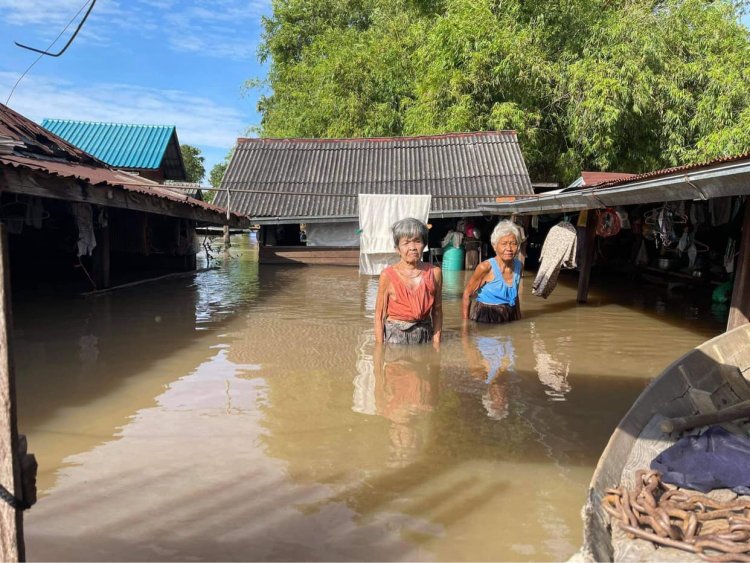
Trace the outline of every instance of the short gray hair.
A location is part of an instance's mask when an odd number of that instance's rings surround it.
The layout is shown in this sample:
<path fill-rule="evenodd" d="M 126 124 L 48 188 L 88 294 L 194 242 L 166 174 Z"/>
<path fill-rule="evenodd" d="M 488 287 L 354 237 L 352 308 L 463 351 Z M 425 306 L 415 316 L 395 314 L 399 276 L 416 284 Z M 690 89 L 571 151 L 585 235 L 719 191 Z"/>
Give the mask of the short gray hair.
<path fill-rule="evenodd" d="M 428 241 L 428 229 L 426 225 L 417 219 L 413 218 L 406 218 L 400 220 L 393 224 L 392 228 L 393 240 L 396 248 L 403 237 L 409 239 L 419 237 L 424 244 L 426 245 Z"/>
<path fill-rule="evenodd" d="M 496 225 L 490 237 L 491 246 L 494 248 L 500 239 L 508 235 L 514 235 L 519 245 L 525 240 L 525 236 L 521 227 L 509 220 L 503 220 Z"/>

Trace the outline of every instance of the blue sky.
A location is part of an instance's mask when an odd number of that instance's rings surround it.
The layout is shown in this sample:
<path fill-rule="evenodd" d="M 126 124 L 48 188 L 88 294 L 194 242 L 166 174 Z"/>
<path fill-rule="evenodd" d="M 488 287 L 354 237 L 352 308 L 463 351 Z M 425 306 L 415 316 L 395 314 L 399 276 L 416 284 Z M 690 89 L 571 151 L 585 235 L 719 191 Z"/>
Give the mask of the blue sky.
<path fill-rule="evenodd" d="M 71 119 L 112 122 L 176 125 L 180 142 L 198 146 L 206 158 L 206 171 L 222 160 L 238 136 L 245 136 L 249 127 L 258 124 L 260 118 L 256 110 L 258 92 L 243 92 L 242 85 L 248 78 L 264 78 L 267 70 L 256 59 L 261 33 L 261 16 L 271 14 L 271 0 L 98 0 L 91 16 L 69 49 L 60 58 L 42 57 L 17 87 L 8 105 L 22 114 L 38 122 L 45 118 Z M 14 46 L 14 41 L 45 49 L 84 5 L 85 0 L 0 0 L 0 102 L 5 103 L 16 80 L 39 55 Z M 75 28 L 77 19 L 52 50 L 56 51 L 63 46 Z M 750 16 L 742 20 L 750 25 Z"/>
<path fill-rule="evenodd" d="M 257 92 L 243 93 L 242 85 L 246 79 L 265 77 L 266 69 L 259 64 L 256 53 L 261 34 L 261 16 L 271 14 L 271 0 L 98 0 L 82 31 L 64 54 L 59 58 L 42 57 L 20 83 L 8 103 L 10 107 L 34 121 L 51 118 L 128 123 L 176 125 L 179 141 L 199 147 L 206 158 L 207 173 L 214 164 L 221 161 L 239 136 L 246 136 L 248 127 L 258 124 Z M 44 49 L 57 36 L 84 4 L 86 0 L 0 0 L 0 102 L 5 103 L 15 82 L 38 55 L 15 46 L 14 41 Z M 75 29 L 77 19 L 51 51 L 60 50 Z"/>

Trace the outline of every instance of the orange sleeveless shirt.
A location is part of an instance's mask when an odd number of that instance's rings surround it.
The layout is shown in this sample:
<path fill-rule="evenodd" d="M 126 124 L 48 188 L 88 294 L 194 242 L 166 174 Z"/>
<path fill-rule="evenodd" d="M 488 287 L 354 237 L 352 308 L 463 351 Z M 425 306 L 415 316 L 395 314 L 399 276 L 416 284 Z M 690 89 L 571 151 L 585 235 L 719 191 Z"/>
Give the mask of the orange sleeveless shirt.
<path fill-rule="evenodd" d="M 421 272 L 422 281 L 416 288 L 409 288 L 392 266 L 387 267 L 384 271 L 389 278 L 396 294 L 389 296 L 386 313 L 386 318 L 404 321 L 420 321 L 429 316 L 434 303 L 435 293 L 435 288 L 432 265 L 427 265 L 427 269 Z"/>

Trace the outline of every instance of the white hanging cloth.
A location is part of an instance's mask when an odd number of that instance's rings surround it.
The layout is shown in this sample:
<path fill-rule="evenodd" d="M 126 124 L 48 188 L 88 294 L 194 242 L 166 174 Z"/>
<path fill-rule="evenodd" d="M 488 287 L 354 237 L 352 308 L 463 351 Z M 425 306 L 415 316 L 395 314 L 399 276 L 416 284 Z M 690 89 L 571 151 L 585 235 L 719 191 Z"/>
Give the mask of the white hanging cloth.
<path fill-rule="evenodd" d="M 398 256 L 395 250 L 391 229 L 394 223 L 402 219 L 410 217 L 416 218 L 426 224 L 428 220 L 432 195 L 358 194 L 360 240 L 360 273 L 367 275 L 379 275 L 386 266 L 398 260 Z"/>

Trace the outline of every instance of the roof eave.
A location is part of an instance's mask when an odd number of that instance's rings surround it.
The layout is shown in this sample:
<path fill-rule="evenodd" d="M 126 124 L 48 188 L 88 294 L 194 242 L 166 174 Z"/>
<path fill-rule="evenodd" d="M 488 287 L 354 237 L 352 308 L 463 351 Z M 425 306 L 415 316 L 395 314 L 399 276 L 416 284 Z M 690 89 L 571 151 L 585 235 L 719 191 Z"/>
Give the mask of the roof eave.
<path fill-rule="evenodd" d="M 339 216 L 273 216 L 249 217 L 249 223 L 256 225 L 275 225 L 305 223 L 326 223 L 359 222 L 359 217 L 355 215 L 341 215 Z M 438 211 L 430 212 L 429 217 L 431 219 L 465 217 L 477 217 L 490 214 L 482 209 L 466 209 L 464 210 Z"/>
<path fill-rule="evenodd" d="M 548 195 L 512 202 L 480 205 L 480 209 L 494 215 L 510 215 L 514 214 L 529 215 L 573 212 L 585 209 L 655 203 L 670 201 L 689 200 L 741 195 L 750 195 L 750 160 L 712 166 L 708 168 L 675 173 L 660 177 L 625 183 L 617 186 L 600 188 L 592 187 L 556 194 Z"/>

